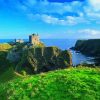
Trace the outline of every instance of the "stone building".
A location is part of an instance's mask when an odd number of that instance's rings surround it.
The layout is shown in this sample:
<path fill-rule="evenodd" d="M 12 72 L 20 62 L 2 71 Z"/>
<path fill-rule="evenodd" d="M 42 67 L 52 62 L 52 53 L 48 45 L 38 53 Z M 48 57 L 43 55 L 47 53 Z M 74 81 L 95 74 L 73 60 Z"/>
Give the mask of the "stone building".
<path fill-rule="evenodd" d="M 15 43 L 24 43 L 24 40 L 20 39 L 15 39 Z"/>
<path fill-rule="evenodd" d="M 38 34 L 33 34 L 29 36 L 29 43 L 33 44 L 34 45 L 40 44 L 38 43 L 40 42 Z"/>

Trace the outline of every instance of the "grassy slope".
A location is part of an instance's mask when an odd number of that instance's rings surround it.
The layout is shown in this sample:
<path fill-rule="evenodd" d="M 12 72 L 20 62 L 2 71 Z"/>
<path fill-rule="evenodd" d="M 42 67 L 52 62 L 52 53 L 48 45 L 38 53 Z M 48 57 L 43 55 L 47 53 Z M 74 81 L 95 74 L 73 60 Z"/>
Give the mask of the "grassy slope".
<path fill-rule="evenodd" d="M 0 84 L 8 81 L 14 78 L 15 74 L 14 75 L 14 71 L 12 67 L 13 67 L 13 64 L 11 63 L 6 59 L 8 51 L 10 51 L 8 50 L 12 48 L 12 46 L 11 45 L 6 43 L 7 44 L 0 44 Z"/>
<path fill-rule="evenodd" d="M 17 79 L 3 85 L 1 85 L 0 90 L 0 99 L 3 100 L 9 99 L 12 100 L 100 100 L 100 71 L 99 69 L 83 68 L 70 68 L 70 69 L 54 71 L 51 72 L 38 74 L 39 75 L 28 76 L 25 78 Z M 5 96 L 2 96 L 3 95 Z"/>
<path fill-rule="evenodd" d="M 6 55 L 7 51 L 11 48 L 11 46 L 7 44 L 1 44 L 0 47 L 0 100 L 34 100 L 32 99 L 37 100 L 100 100 L 100 73 L 99 69 L 84 68 L 70 69 L 54 71 L 46 73 L 38 74 L 40 75 L 26 76 L 25 78 L 21 77 L 22 76 L 17 73 L 15 73 L 12 67 L 12 64 L 7 61 L 6 59 Z"/>
<path fill-rule="evenodd" d="M 10 68 L 8 68 L 5 72 L 0 75 L 0 84 L 7 82 L 9 82 L 11 80 L 18 78 L 18 75 L 20 77 L 18 74 L 17 76 L 17 72 L 16 74 L 14 70 L 11 66 Z"/>
<path fill-rule="evenodd" d="M 16 73 L 12 67 L 8 68 L 6 68 L 8 69 L 1 74 L 0 75 L 0 100 L 8 100 L 7 95 L 7 94 L 4 90 L 4 88 L 8 88 L 8 85 L 7 84 L 11 81 L 13 81 L 20 78 L 21 80 L 22 76 L 20 74 Z"/>
<path fill-rule="evenodd" d="M 10 44 L 6 43 L 2 44 L 0 44 L 0 51 L 6 51 L 12 48 L 12 46 Z"/>

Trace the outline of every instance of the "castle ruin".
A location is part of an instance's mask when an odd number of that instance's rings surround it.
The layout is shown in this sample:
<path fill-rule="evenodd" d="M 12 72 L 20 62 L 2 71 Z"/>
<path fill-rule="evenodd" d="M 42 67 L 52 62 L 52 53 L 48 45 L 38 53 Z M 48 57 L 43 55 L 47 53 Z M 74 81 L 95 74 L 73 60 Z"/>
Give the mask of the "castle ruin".
<path fill-rule="evenodd" d="M 38 34 L 33 34 L 29 36 L 29 43 L 33 44 L 31 45 L 35 45 L 39 44 L 40 41 L 39 38 Z"/>
<path fill-rule="evenodd" d="M 15 43 L 24 43 L 24 40 L 20 39 L 15 39 Z"/>

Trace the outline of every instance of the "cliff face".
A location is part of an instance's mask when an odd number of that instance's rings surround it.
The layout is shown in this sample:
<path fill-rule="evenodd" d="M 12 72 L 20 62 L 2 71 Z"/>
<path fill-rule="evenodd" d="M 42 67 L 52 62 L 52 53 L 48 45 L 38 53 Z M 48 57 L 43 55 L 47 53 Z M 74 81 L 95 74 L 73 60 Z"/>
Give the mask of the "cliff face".
<path fill-rule="evenodd" d="M 65 50 L 66 51 L 61 51 L 59 48 L 55 47 L 39 47 L 35 48 L 29 48 L 22 51 L 20 57 L 19 55 L 17 56 L 21 58 L 19 58 L 19 61 L 18 58 L 16 62 L 17 62 L 16 70 L 19 72 L 22 72 L 20 71 L 24 70 L 28 73 L 30 74 L 42 72 L 48 71 L 61 68 L 66 68 L 70 66 L 71 64 L 72 66 L 72 62 L 71 53 L 69 51 Z M 16 53 L 18 54 L 18 52 Z M 11 56 L 13 56 L 12 54 Z M 10 58 L 9 60 L 11 60 Z"/>
<path fill-rule="evenodd" d="M 100 56 L 100 39 L 90 39 L 88 40 L 79 40 L 77 41 L 74 49 L 79 51 L 87 55 L 94 56 Z"/>

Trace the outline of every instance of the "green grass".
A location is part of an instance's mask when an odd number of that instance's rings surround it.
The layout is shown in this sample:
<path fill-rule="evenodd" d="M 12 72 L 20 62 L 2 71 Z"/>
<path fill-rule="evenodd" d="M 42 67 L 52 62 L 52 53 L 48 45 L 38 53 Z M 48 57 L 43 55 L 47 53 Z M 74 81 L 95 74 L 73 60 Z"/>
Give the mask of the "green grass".
<path fill-rule="evenodd" d="M 6 91 L 4 91 L 6 87 L 7 90 L 8 86 L 7 84 L 11 81 L 13 81 L 20 78 L 20 79 L 24 76 L 22 76 L 16 72 L 14 70 L 12 67 L 8 67 L 10 68 L 7 68 L 7 70 L 1 73 L 3 74 L 0 74 L 0 100 L 8 100 Z"/>
<path fill-rule="evenodd" d="M 0 83 L 4 83 L 17 78 L 18 77 L 15 72 L 13 68 L 11 67 L 7 69 L 4 73 L 0 75 Z"/>
<path fill-rule="evenodd" d="M 11 49 L 12 47 L 10 44 L 6 43 L 2 44 L 0 44 L 0 51 L 5 51 Z"/>
<path fill-rule="evenodd" d="M 5 84 L 2 84 L 0 87 L 0 100 L 100 100 L 100 69 L 92 68 L 71 68 L 69 69 L 53 71 L 47 73 L 43 73 L 36 75 L 30 76 L 24 77 L 26 78 L 15 79 Z"/>

